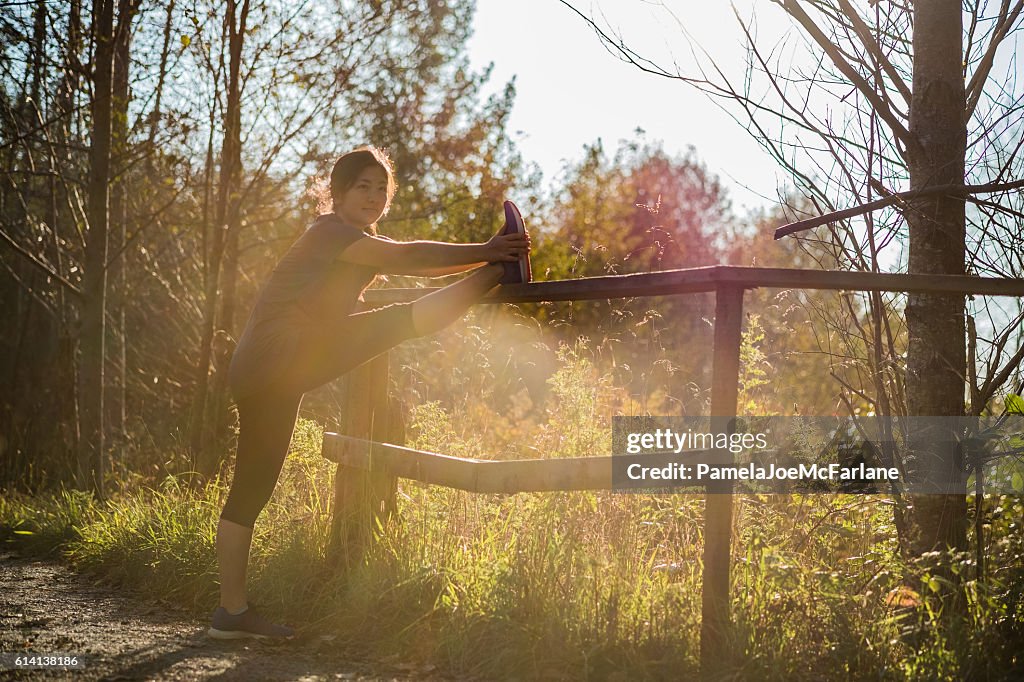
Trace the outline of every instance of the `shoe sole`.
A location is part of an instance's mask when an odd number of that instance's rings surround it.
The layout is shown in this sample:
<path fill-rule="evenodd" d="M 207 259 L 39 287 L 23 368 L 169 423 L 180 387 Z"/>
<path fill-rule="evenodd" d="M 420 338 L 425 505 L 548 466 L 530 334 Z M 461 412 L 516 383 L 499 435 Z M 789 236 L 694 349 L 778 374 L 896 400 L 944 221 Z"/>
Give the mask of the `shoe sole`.
<path fill-rule="evenodd" d="M 233 640 L 250 638 L 263 639 L 269 636 L 245 631 L 239 631 L 221 630 L 211 627 L 207 631 L 208 636 L 215 639 L 228 640 Z"/>
<path fill-rule="evenodd" d="M 225 640 L 254 639 L 261 639 L 285 641 L 293 638 L 295 635 L 283 636 L 277 636 L 267 635 L 245 631 L 239 631 L 221 630 L 211 627 L 207 631 L 208 636 L 214 639 Z"/>
<path fill-rule="evenodd" d="M 512 232 L 526 235 L 525 223 L 520 212 L 516 206 L 512 201 L 506 200 L 504 206 L 505 219 L 507 228 L 505 233 Z M 532 279 L 532 274 L 527 256 L 519 258 L 518 262 L 520 278 L 520 283 L 529 283 Z"/>

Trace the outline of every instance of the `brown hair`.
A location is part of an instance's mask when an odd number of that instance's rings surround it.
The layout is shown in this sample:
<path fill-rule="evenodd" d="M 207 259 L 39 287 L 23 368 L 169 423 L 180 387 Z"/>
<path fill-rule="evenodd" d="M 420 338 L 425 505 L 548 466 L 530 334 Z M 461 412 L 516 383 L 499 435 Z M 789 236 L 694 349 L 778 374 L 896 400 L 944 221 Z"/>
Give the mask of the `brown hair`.
<path fill-rule="evenodd" d="M 334 206 L 349 189 L 354 186 L 360 175 L 367 168 L 376 166 L 384 171 L 387 177 L 388 186 L 387 190 L 388 198 L 384 213 L 386 216 L 397 188 L 393 164 L 387 154 L 383 149 L 370 145 L 364 145 L 343 155 L 334 163 L 329 180 L 320 178 L 315 181 L 312 191 L 317 200 L 317 208 L 319 212 L 326 213 L 334 209 Z"/>

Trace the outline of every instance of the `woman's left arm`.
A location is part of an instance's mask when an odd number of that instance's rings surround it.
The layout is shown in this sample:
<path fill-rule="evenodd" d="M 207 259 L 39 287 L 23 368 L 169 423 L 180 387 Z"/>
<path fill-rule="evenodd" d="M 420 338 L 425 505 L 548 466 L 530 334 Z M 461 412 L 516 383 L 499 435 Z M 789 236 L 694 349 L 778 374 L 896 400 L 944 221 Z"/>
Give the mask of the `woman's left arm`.
<path fill-rule="evenodd" d="M 468 271 L 486 265 L 485 261 L 476 263 L 435 268 L 388 268 L 382 270 L 382 274 L 389 274 L 430 278 L 443 277 Z M 378 238 L 393 242 L 394 240 L 384 235 L 377 235 Z"/>

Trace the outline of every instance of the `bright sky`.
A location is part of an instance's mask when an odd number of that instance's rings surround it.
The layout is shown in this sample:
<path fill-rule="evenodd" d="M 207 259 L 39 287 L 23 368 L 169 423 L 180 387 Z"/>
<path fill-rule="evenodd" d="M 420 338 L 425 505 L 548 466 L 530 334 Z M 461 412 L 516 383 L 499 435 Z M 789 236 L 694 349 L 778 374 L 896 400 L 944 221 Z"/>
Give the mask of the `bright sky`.
<path fill-rule="evenodd" d="M 496 90 L 515 75 L 517 94 L 509 126 L 526 161 L 537 163 L 550 183 L 567 161 L 581 158 L 583 145 L 601 138 L 608 153 L 613 152 L 620 139 L 636 139 L 635 128 L 645 129 L 648 140 L 662 140 L 667 153 L 682 153 L 692 144 L 709 169 L 727 185 L 736 209 L 767 205 L 786 178 L 778 177 L 775 164 L 740 125 L 696 89 L 684 83 L 644 73 L 609 53 L 583 19 L 557 0 L 478 0 L 474 35 L 469 44 L 469 55 L 476 69 L 494 61 L 491 87 Z M 684 71 L 691 72 L 693 63 L 682 27 L 654 3 L 631 0 L 605 0 L 599 3 L 577 0 L 573 4 L 584 13 L 604 12 L 605 24 L 622 31 L 628 45 L 669 65 L 673 55 Z M 743 52 L 738 24 L 727 2 L 682 0 L 670 4 L 688 33 L 707 50 L 714 52 L 738 81 L 741 76 Z M 768 3 L 759 3 L 758 25 L 776 32 L 787 22 L 781 9 Z M 751 0 L 736 0 L 742 14 L 749 17 Z"/>

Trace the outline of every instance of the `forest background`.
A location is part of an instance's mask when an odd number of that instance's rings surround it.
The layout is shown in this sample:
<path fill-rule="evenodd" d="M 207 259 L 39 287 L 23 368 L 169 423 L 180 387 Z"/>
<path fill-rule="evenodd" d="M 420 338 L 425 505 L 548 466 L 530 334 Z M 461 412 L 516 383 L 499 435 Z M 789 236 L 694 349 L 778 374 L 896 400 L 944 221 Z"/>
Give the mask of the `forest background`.
<path fill-rule="evenodd" d="M 89 474 L 99 436 L 118 477 L 213 470 L 230 455 L 230 407 L 223 370 L 260 286 L 278 259 L 317 213 L 310 188 L 341 152 L 367 142 L 386 147 L 398 166 L 399 193 L 380 231 L 394 238 L 483 241 L 501 227 L 500 203 L 509 196 L 522 205 L 535 238 L 534 271 L 544 280 L 721 264 L 808 266 L 816 262 L 793 241 L 771 244 L 769 231 L 792 215 L 781 204 L 752 215 L 734 216 L 727 192 L 694 150 L 673 158 L 641 133 L 610 150 L 598 139 L 548 182 L 517 154 L 505 125 L 516 94 L 511 82 L 496 96 L 479 96 L 489 74 L 471 72 L 464 52 L 473 3 L 402 3 L 377 9 L 340 6 L 331 13 L 344 21 L 324 21 L 323 9 L 265 4 L 151 5 L 118 4 L 111 41 L 98 40 L 88 13 L 76 2 L 59 12 L 45 3 L 6 8 L 3 223 L 5 240 L 3 301 L 11 322 L 3 331 L 5 384 L 3 481 L 30 490 Z M 523 306 L 520 312 L 479 311 L 495 365 L 515 361 L 485 391 L 509 399 L 526 387 L 531 405 L 542 403 L 558 345 L 586 336 L 634 396 L 658 394 L 666 413 L 696 414 L 708 402 L 710 298 Z M 774 410 L 834 413 L 835 394 L 807 377 L 827 375 L 829 363 L 806 325 L 808 298 L 792 292 L 759 312 L 768 364 L 792 389 Z M 400 391 L 410 401 L 464 399 L 463 360 L 442 342 L 424 363 L 401 362 Z M 94 65 L 107 47 L 112 61 L 107 215 L 97 217 L 94 161 Z M 102 382 L 83 376 L 96 347 L 93 307 L 100 305 L 98 280 L 103 280 Z M 305 413 L 332 422 L 330 389 L 306 401 Z M 396 278 L 389 285 L 425 285 Z"/>
<path fill-rule="evenodd" d="M 381 232 L 397 239 L 484 240 L 500 228 L 502 199 L 516 199 L 531 228 L 535 279 L 550 280 L 720 264 L 876 271 L 906 269 L 907 231 L 898 206 L 864 219 L 843 220 L 776 242 L 770 236 L 778 225 L 887 193 L 908 175 L 898 159 L 902 138 L 885 135 L 886 108 L 843 89 L 847 71 L 786 72 L 784 65 L 752 48 L 740 90 L 666 71 L 661 72 L 739 103 L 750 131 L 794 178 L 775 205 L 737 215 L 721 182 L 701 161 L 699 146 L 677 156 L 641 133 L 611 145 L 597 139 L 550 179 L 519 154 L 506 125 L 516 96 L 513 82 L 488 97 L 489 70 L 473 71 L 466 56 L 473 2 L 308 2 L 77 0 L 56 5 L 41 0 L 6 4 L 2 9 L 0 238 L 3 390 L 0 418 L 0 484 L 11 496 L 79 488 L 95 492 L 83 516 L 62 516 L 60 538 L 81 541 L 98 499 L 137 514 L 128 525 L 162 523 L 160 514 L 203 494 L 217 501 L 230 468 L 235 422 L 226 379 L 227 361 L 259 289 L 280 256 L 317 214 L 311 189 L 339 154 L 363 142 L 384 146 L 397 164 L 399 191 Z M 705 415 L 709 408 L 713 297 L 698 295 L 597 302 L 478 307 L 461 325 L 392 351 L 393 396 L 410 442 L 439 451 L 477 457 L 542 457 L 605 454 L 611 414 Z M 747 292 L 739 410 L 746 414 L 905 414 L 908 337 L 901 294 L 760 290 Z M 876 599 L 859 611 L 863 628 L 904 628 L 893 608 L 917 609 L 926 624 L 937 616 L 917 595 L 904 598 L 903 584 L 932 585 L 930 569 L 907 568 L 914 544 L 889 500 L 870 510 L 804 509 L 792 516 L 839 537 L 860 527 L 858 555 L 841 541 L 789 548 L 807 575 L 854 556 L 847 578 Z M 874 651 L 865 671 L 899 660 L 908 672 L 941 659 L 953 675 L 978 661 L 969 654 L 979 632 L 1007 645 L 986 664 L 1006 671 L 1021 630 L 1019 498 L 966 507 L 961 514 L 979 558 L 940 562 L 936 594 L 969 573 L 979 582 L 987 531 L 1000 581 L 971 606 L 991 617 L 956 646 L 932 639 L 932 658 L 913 658 L 904 643 Z M 990 50 L 1018 30 L 1022 3 L 976 3 L 965 8 L 966 67 L 975 69 L 967 178 L 1019 180 L 1023 135 L 1013 58 L 1004 79 L 989 88 Z M 999 414 L 1020 394 L 1020 301 L 979 297 L 966 302 L 968 373 L 962 398 L 969 414 Z M 617 601 L 650 585 L 624 549 L 618 586 L 598 585 L 577 604 L 590 629 L 564 637 L 607 638 L 609 659 L 639 660 L 637 626 L 662 643 L 693 614 L 678 603 L 680 621 L 644 619 L 639 596 L 629 624 Z M 1005 277 L 1021 273 L 1021 198 L 1010 189 L 968 206 L 966 273 Z M 884 65 L 908 72 L 910 48 L 899 36 L 911 8 L 895 6 L 873 22 L 890 63 L 867 47 L 842 53 L 895 92 L 898 80 Z M 750 621 L 784 612 L 777 642 L 786 642 L 798 605 L 780 606 L 769 587 L 794 576 L 760 554 L 735 557 L 765 569 L 743 594 Z M 310 456 L 317 429 L 334 429 L 344 404 L 337 385 L 307 395 L 296 448 Z M 766 524 L 760 531 L 744 526 L 742 546 L 759 553 L 793 533 L 785 510 L 753 501 L 747 510 Z M 613 519 L 641 517 L 674 539 L 694 504 L 667 513 L 663 502 L 608 502 Z M 849 118 L 813 118 L 779 86 L 820 88 L 853 110 Z M 848 2 L 816 7 L 831 20 L 831 44 L 844 46 L 863 37 Z M 209 556 L 192 554 L 165 562 L 169 591 L 181 591 L 174 572 L 210 578 Z M 78 553 L 86 562 L 104 547 L 120 556 L 123 572 L 139 560 L 128 537 L 106 535 Z M 26 503 L 5 507 L 5 527 L 38 534 Z M 449 583 L 425 582 L 433 610 L 457 611 Z M 839 598 L 822 617 L 836 642 L 850 633 L 836 622 L 853 607 Z M 283 495 L 309 495 L 302 513 L 324 512 L 315 491 L 321 472 Z M 597 513 L 596 499 L 562 496 L 556 509 Z M 657 575 L 677 575 L 703 540 L 689 536 L 688 548 Z M 547 507 L 522 517 L 524 533 L 560 516 Z M 766 110 L 786 123 L 776 138 L 756 123 Z M 750 90 L 753 75 L 767 76 L 771 102 Z M 267 581 L 288 554 L 267 548 Z M 619 42 L 622 57 L 650 70 L 654 65 Z M 877 570 L 862 565 L 875 550 L 893 564 Z M 440 502 L 421 499 L 408 513 L 429 515 Z M 185 590 L 198 603 L 209 595 L 198 580 Z M 740 647 L 769 668 L 775 654 Z M 392 277 L 385 285 L 424 286 L 424 281 Z M 640 535 L 638 555 L 662 542 Z M 537 589 L 543 570 L 532 576 L 509 571 Z M 465 660 L 448 652 L 445 664 L 464 670 Z M 488 533 L 477 518 L 459 531 Z M 537 561 L 570 561 L 571 551 Z"/>

